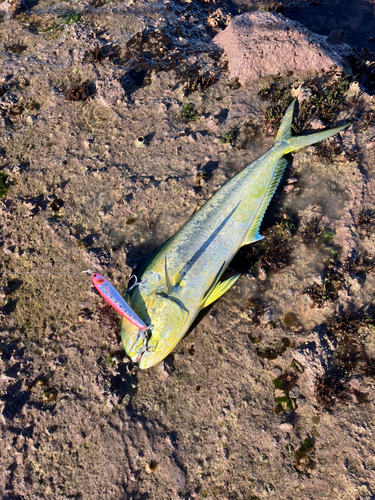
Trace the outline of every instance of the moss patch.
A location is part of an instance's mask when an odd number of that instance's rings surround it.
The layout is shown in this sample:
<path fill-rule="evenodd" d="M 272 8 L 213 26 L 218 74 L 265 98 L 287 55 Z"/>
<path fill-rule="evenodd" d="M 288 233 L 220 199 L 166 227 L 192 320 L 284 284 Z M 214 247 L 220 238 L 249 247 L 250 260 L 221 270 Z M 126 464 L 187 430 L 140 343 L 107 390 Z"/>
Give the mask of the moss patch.
<path fill-rule="evenodd" d="M 4 172 L 0 172 L 0 199 L 5 198 L 7 195 L 11 184 L 7 182 L 7 179 L 8 177 Z"/>
<path fill-rule="evenodd" d="M 372 325 L 375 320 L 373 311 L 364 312 L 353 309 L 352 311 L 347 310 L 332 316 L 327 320 L 326 327 L 328 336 L 335 347 L 328 367 L 324 374 L 318 377 L 315 382 L 315 390 L 317 402 L 328 411 L 337 403 L 347 403 L 353 401 L 359 404 L 368 403 L 367 394 L 357 388 L 353 388 L 350 384 L 351 379 L 356 375 L 361 377 L 366 376 L 375 376 L 375 360 L 366 352 L 363 341 L 364 334 L 361 330 L 367 325 Z"/>

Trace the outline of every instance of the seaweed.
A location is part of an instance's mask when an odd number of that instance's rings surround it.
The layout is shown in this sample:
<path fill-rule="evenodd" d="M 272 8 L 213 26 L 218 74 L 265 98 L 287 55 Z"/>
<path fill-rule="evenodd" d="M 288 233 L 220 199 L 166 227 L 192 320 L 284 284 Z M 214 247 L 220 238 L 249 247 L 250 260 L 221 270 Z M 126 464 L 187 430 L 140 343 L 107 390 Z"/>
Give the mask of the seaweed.
<path fill-rule="evenodd" d="M 275 1 L 268 4 L 260 9 L 260 12 L 274 12 L 281 13 L 284 9 L 285 8 L 282 2 L 277 2 Z"/>
<path fill-rule="evenodd" d="M 316 216 L 303 226 L 300 231 L 300 236 L 301 240 L 305 243 L 318 242 L 323 233 L 325 226 L 321 223 L 322 219 L 322 216 Z"/>
<path fill-rule="evenodd" d="M 300 323 L 295 313 L 291 312 L 284 314 L 281 319 L 283 325 L 288 329 L 295 330 L 299 330 L 302 328 Z"/>
<path fill-rule="evenodd" d="M 102 49 L 103 48 L 99 45 L 95 45 L 95 46 L 89 49 L 88 49 L 87 53 L 86 58 L 87 61 L 92 63 L 96 62 L 100 62 L 104 57 Z"/>
<path fill-rule="evenodd" d="M 335 157 L 341 154 L 344 150 L 339 146 L 338 146 L 336 142 L 332 140 L 325 140 L 315 145 L 315 151 L 320 160 L 325 163 L 329 164 L 335 162 Z"/>
<path fill-rule="evenodd" d="M 294 465 L 298 472 L 303 473 L 309 475 L 316 469 L 315 452 L 315 439 L 312 437 L 307 437 L 302 443 L 300 447 L 295 451 L 294 456 Z"/>
<path fill-rule="evenodd" d="M 271 100 L 273 104 L 265 109 L 264 116 L 265 123 L 269 131 L 274 133 L 276 132 L 285 113 L 292 100 L 290 88 L 286 86 L 279 88 L 278 84 L 278 80 L 268 87 L 261 89 L 258 94 L 263 99 Z"/>
<path fill-rule="evenodd" d="M 343 289 L 349 290 L 350 288 L 346 279 L 346 274 L 363 284 L 365 282 L 367 274 L 375 270 L 375 261 L 362 254 L 356 256 L 355 252 L 342 263 L 338 260 L 339 251 L 329 245 L 335 235 L 331 232 L 320 228 L 317 232 L 314 228 L 311 232 L 309 227 L 307 238 L 313 239 L 313 236 L 320 236 L 324 243 L 323 249 L 329 252 L 332 256 L 327 263 L 322 273 L 322 283 L 312 285 L 306 288 L 304 293 L 309 294 L 313 301 L 315 306 L 320 307 L 324 306 L 325 301 L 332 301 L 336 300 L 339 291 Z"/>
<path fill-rule="evenodd" d="M 231 129 L 228 133 L 223 133 L 219 139 L 219 143 L 222 144 L 232 144 L 234 143 L 236 138 L 237 132 L 235 129 Z"/>
<path fill-rule="evenodd" d="M 372 93 L 375 89 L 375 69 L 374 65 L 375 61 L 375 54 L 366 47 L 359 49 L 353 48 L 350 54 L 346 56 L 346 61 L 349 65 L 353 73 L 360 82 L 365 91 Z"/>
<path fill-rule="evenodd" d="M 286 371 L 281 374 L 278 378 L 273 379 L 273 383 L 275 390 L 275 397 L 276 405 L 274 411 L 277 415 L 283 411 L 287 411 L 294 410 L 296 406 L 295 398 L 291 398 L 291 390 L 296 386 L 299 376 L 293 371 Z"/>
<path fill-rule="evenodd" d="M 278 387 L 282 390 L 289 392 L 296 384 L 299 378 L 297 374 L 295 372 L 291 371 L 287 371 L 283 373 L 282 373 L 278 379 L 280 387 Z"/>
<path fill-rule="evenodd" d="M 291 346 L 291 342 L 287 337 L 283 337 L 272 346 L 264 347 L 259 347 L 255 350 L 258 356 L 263 359 L 273 360 L 286 352 L 287 348 Z"/>
<path fill-rule="evenodd" d="M 314 284 L 305 288 L 305 292 L 309 295 L 313 302 L 314 306 L 319 308 L 324 307 L 326 302 L 334 302 L 337 298 L 339 293 L 343 288 L 345 280 L 337 262 L 332 263 L 330 262 L 323 272 L 322 280 L 322 284 Z"/>
<path fill-rule="evenodd" d="M 195 109 L 193 104 L 189 103 L 185 104 L 183 104 L 181 112 L 181 116 L 186 120 L 192 121 L 193 119 L 194 121 L 197 116 L 197 112 Z"/>
<path fill-rule="evenodd" d="M 248 309 L 248 315 L 250 319 L 255 325 L 259 325 L 260 323 L 260 319 L 263 315 L 265 310 L 265 305 L 258 299 L 253 297 L 249 297 L 246 301 L 246 306 Z M 252 336 L 250 339 L 253 343 L 257 343 L 253 338 Z M 258 341 L 259 343 L 259 338 Z"/>
<path fill-rule="evenodd" d="M 343 264 L 342 269 L 347 273 L 353 278 L 358 280 L 362 285 L 366 280 L 367 274 L 373 272 L 375 269 L 375 260 L 369 257 L 365 254 L 356 255 L 354 252 Z"/>
<path fill-rule="evenodd" d="M 350 399 L 347 388 L 341 380 L 334 376 L 324 374 L 316 378 L 315 383 L 315 389 L 316 399 L 319 405 L 327 410 L 332 408 L 337 402 L 343 403 L 347 403 Z"/>
<path fill-rule="evenodd" d="M 368 403 L 368 395 L 357 388 L 351 387 L 350 382 L 354 376 L 373 376 L 375 372 L 375 360 L 370 357 L 365 350 L 360 329 L 374 321 L 373 315 L 363 311 L 359 311 L 354 308 L 341 311 L 328 318 L 326 324 L 327 335 L 335 347 L 331 355 L 330 363 L 324 374 L 317 377 L 315 381 L 315 392 L 317 403 L 326 410 L 331 410 L 336 403 L 346 404 L 354 400 L 358 404 Z"/>
<path fill-rule="evenodd" d="M 98 44 L 93 47 L 88 49 L 86 56 L 86 60 L 91 63 L 97 63 L 103 61 L 104 59 L 108 59 L 114 63 L 121 63 L 121 57 L 122 51 L 120 46 L 112 44 L 107 44 L 102 46 Z"/>
<path fill-rule="evenodd" d="M 136 34 L 127 41 L 119 63 L 129 69 L 123 78 L 124 86 L 128 81 L 133 79 L 132 74 L 143 74 L 142 81 L 136 85 L 130 85 L 131 89 L 125 88 L 131 94 L 140 87 L 150 84 L 152 72 L 156 73 L 174 70 L 187 92 L 203 91 L 217 80 L 217 75 L 225 71 L 220 61 L 222 51 L 217 47 L 210 46 L 202 53 L 203 44 L 194 49 L 195 44 L 189 48 L 188 53 L 197 55 L 197 62 L 193 65 L 188 63 L 186 56 L 186 38 L 197 41 L 202 39 L 203 34 L 202 25 L 189 22 L 189 15 L 174 26 L 168 24 L 158 29 L 148 28 Z M 196 13 L 196 17 L 207 24 L 207 20 L 201 7 L 195 1 L 184 5 L 184 9 L 189 9 Z M 201 58 L 204 52 L 214 62 L 214 69 L 208 73 L 202 68 L 203 64 Z M 166 4 L 166 8 L 174 10 L 176 6 L 175 2 Z M 210 7 L 202 8 L 208 11 Z"/>
<path fill-rule="evenodd" d="M 287 236 L 276 226 L 275 230 L 271 233 L 271 238 L 268 239 L 267 244 L 264 249 L 264 253 L 261 256 L 258 262 L 258 266 L 262 268 L 266 271 L 270 271 L 275 272 L 283 269 L 289 265 L 291 261 L 291 256 L 292 246 L 288 236 Z"/>
<path fill-rule="evenodd" d="M 313 243 L 321 245 L 321 247 L 324 251 L 328 252 L 333 259 L 333 261 L 338 263 L 341 248 L 333 244 L 332 242 L 335 236 L 335 233 L 329 229 L 328 229 L 326 225 L 322 224 L 322 216 L 318 216 L 313 218 L 308 222 L 304 223 L 300 230 L 300 238 L 305 244 L 310 245 Z"/>
<path fill-rule="evenodd" d="M 357 368 L 359 363 L 366 361 L 366 355 L 363 347 L 358 338 L 358 329 L 364 324 L 362 316 L 356 311 L 350 312 L 345 310 L 343 313 L 334 315 L 328 318 L 326 325 L 329 337 L 336 342 L 336 348 L 333 357 L 336 372 L 338 372 L 343 376 L 347 376 Z"/>
<path fill-rule="evenodd" d="M 297 227 L 297 221 L 289 215 L 283 212 L 278 214 L 278 220 L 274 222 L 273 226 L 264 231 L 264 239 L 256 244 L 249 246 L 242 247 L 234 258 L 231 263 L 232 268 L 242 273 L 246 273 L 250 271 L 254 276 L 259 277 L 261 270 L 266 273 L 269 272 L 275 273 L 287 267 L 292 262 L 292 253 L 293 249 L 291 237 L 295 232 Z"/>
<path fill-rule="evenodd" d="M 283 411 L 290 411 L 296 409 L 296 405 L 294 401 L 290 398 L 288 394 L 287 393 L 283 396 L 282 396 L 275 398 L 277 404 L 275 408 L 274 409 L 274 413 L 277 414 L 281 413 Z"/>
<path fill-rule="evenodd" d="M 375 112 L 373 111 L 367 111 L 358 117 L 358 121 L 354 122 L 355 130 L 358 132 L 362 132 L 375 125 Z"/>
<path fill-rule="evenodd" d="M 11 183 L 7 182 L 8 177 L 4 172 L 0 172 L 0 199 L 4 198 L 6 197 L 8 192 L 11 185 Z"/>
<path fill-rule="evenodd" d="M 27 45 L 23 44 L 15 44 L 13 45 L 7 46 L 6 49 L 7 50 L 13 53 L 18 54 L 22 53 L 23 52 L 27 49 Z"/>
<path fill-rule="evenodd" d="M 228 85 L 231 90 L 238 90 L 242 85 L 239 81 L 238 77 L 236 77 L 229 80 Z"/>
<path fill-rule="evenodd" d="M 370 237 L 375 234 L 375 210 L 370 208 L 363 207 L 360 212 L 357 219 L 357 223 L 358 233 L 360 238 Z"/>
<path fill-rule="evenodd" d="M 201 72 L 197 75 L 193 77 L 188 77 L 187 82 L 183 86 L 183 90 L 186 92 L 192 92 L 196 91 L 201 92 L 206 90 L 210 86 L 216 82 L 217 78 L 214 72 Z"/>
<path fill-rule="evenodd" d="M 304 88 L 310 90 L 311 96 L 309 100 L 302 101 L 300 105 L 295 131 L 303 130 L 313 119 L 318 119 L 327 124 L 331 124 L 339 112 L 344 109 L 344 96 L 349 87 L 351 80 L 349 76 L 341 75 L 332 81 L 322 83 L 316 78 L 308 80 L 303 84 Z"/>
<path fill-rule="evenodd" d="M 64 92 L 65 96 L 68 101 L 86 101 L 90 99 L 94 95 L 95 91 L 95 85 L 91 82 L 87 81 L 82 83 L 77 84 L 73 84 L 67 87 Z"/>
<path fill-rule="evenodd" d="M 65 25 L 77 23 L 81 20 L 82 14 L 78 12 L 68 12 L 62 16 Z"/>

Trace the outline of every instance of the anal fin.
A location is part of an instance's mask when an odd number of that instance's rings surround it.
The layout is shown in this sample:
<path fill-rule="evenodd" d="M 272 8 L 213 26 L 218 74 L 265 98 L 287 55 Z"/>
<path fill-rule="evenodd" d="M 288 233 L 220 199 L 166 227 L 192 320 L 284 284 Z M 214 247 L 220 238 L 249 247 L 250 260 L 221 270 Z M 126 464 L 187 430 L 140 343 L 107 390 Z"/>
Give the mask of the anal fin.
<path fill-rule="evenodd" d="M 206 307 L 215 301 L 227 291 L 232 287 L 239 277 L 241 275 L 237 274 L 226 280 L 217 284 L 204 298 L 201 305 L 200 310 Z"/>
<path fill-rule="evenodd" d="M 243 246 L 260 240 L 264 238 L 259 234 L 259 229 L 263 219 L 266 210 L 271 200 L 274 193 L 277 188 L 288 162 L 286 159 L 283 158 L 278 161 L 273 178 L 261 202 L 257 213 L 252 224 L 249 229 L 246 235 L 242 246 Z"/>

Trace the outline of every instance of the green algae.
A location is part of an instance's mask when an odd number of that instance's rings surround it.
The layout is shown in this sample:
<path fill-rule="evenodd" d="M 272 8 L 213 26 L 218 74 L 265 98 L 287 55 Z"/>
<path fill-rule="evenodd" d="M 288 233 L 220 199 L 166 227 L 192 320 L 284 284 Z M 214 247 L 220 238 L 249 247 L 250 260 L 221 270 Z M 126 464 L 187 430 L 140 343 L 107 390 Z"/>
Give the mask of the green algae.
<path fill-rule="evenodd" d="M 197 116 L 197 112 L 195 109 L 193 104 L 189 103 L 182 105 L 182 107 L 181 116 L 185 119 L 190 121 L 194 120 Z"/>
<path fill-rule="evenodd" d="M 233 144 L 235 140 L 236 134 L 235 130 L 232 130 L 227 133 L 223 133 L 221 137 L 219 139 L 219 143 L 222 144 Z"/>
<path fill-rule="evenodd" d="M 4 172 L 0 172 L 0 199 L 2 199 L 6 197 L 8 193 L 11 183 L 7 182 L 8 177 Z"/>

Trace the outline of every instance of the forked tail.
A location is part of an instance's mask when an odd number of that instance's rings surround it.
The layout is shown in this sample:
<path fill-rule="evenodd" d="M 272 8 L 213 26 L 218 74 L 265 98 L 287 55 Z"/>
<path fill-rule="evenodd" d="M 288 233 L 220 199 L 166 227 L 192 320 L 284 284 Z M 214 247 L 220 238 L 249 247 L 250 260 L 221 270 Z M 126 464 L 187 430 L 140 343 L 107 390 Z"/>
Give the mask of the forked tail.
<path fill-rule="evenodd" d="M 328 138 L 344 130 L 349 127 L 350 123 L 348 123 L 340 127 L 325 130 L 304 136 L 292 136 L 291 131 L 291 127 L 296 99 L 294 99 L 288 108 L 281 122 L 277 135 L 275 139 L 275 143 L 284 141 L 285 145 L 284 155 L 285 154 L 316 143 Z"/>

